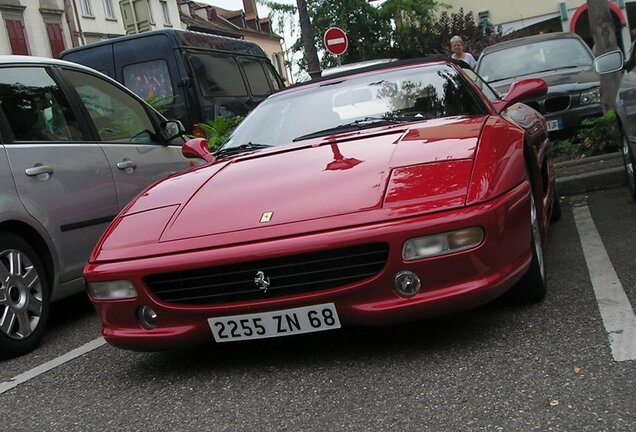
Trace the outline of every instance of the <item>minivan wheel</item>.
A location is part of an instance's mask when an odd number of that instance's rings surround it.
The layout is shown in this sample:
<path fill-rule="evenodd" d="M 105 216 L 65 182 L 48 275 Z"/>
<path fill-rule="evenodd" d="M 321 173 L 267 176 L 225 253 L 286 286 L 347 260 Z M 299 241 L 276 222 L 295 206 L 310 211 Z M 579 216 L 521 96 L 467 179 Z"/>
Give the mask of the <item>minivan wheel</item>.
<path fill-rule="evenodd" d="M 547 290 L 547 283 L 545 273 L 544 256 L 541 235 L 539 217 L 534 198 L 531 194 L 531 237 L 532 259 L 531 264 L 527 272 L 517 284 L 509 292 L 511 300 L 515 303 L 534 303 L 540 301 L 545 297 Z"/>
<path fill-rule="evenodd" d="M 49 312 L 50 294 L 43 265 L 38 256 L 30 245 L 21 238 L 11 233 L 4 232 L 0 234 L 0 358 L 9 358 L 18 356 L 33 350 L 41 340 L 46 324 Z"/>
<path fill-rule="evenodd" d="M 629 140 L 624 132 L 622 134 L 622 142 L 621 151 L 623 158 L 624 166 L 627 177 L 627 181 L 629 190 L 633 200 L 636 201 L 636 175 L 634 171 L 635 166 L 634 159 L 629 142 Z"/>

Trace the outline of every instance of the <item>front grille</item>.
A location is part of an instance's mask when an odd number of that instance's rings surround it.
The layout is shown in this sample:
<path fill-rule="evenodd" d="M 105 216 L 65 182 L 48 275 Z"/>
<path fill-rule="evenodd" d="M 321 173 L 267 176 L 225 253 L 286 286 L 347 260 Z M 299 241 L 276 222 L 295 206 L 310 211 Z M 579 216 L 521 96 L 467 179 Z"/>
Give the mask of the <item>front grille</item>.
<path fill-rule="evenodd" d="M 190 304 L 216 304 L 264 299 L 300 293 L 304 293 L 333 288 L 361 281 L 376 275 L 384 268 L 388 255 L 388 245 L 383 242 L 350 247 L 227 265 L 152 275 L 145 278 L 146 285 L 155 296 L 167 303 Z M 258 272 L 263 272 L 265 277 L 269 279 L 270 285 L 265 292 L 255 281 Z"/>
<path fill-rule="evenodd" d="M 561 111 L 565 110 L 569 107 L 570 103 L 570 96 L 561 96 L 549 97 L 545 99 L 544 104 L 544 108 L 546 113 L 552 113 Z"/>

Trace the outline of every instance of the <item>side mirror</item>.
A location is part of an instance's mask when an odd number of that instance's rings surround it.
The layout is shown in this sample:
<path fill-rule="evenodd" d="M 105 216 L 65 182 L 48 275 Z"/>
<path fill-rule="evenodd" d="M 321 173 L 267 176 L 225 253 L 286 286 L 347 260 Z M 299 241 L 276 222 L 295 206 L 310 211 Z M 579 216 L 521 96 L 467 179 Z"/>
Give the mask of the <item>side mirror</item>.
<path fill-rule="evenodd" d="M 182 147 L 182 153 L 184 157 L 189 158 L 198 158 L 203 159 L 208 162 L 212 162 L 215 159 L 213 155 L 208 149 L 208 145 L 207 141 L 203 138 L 193 138 L 184 143 Z"/>
<path fill-rule="evenodd" d="M 619 71 L 623 69 L 624 65 L 624 60 L 623 53 L 619 50 L 615 50 L 601 55 L 595 58 L 594 63 L 594 70 L 599 74 L 607 74 Z"/>
<path fill-rule="evenodd" d="M 502 100 L 493 102 L 493 104 L 499 113 L 514 104 L 519 102 L 544 96 L 547 92 L 548 86 L 544 79 L 536 78 L 531 78 L 514 82 L 507 93 Z"/>
<path fill-rule="evenodd" d="M 185 129 L 180 121 L 174 120 L 164 122 L 160 126 L 160 134 L 164 142 L 169 142 L 177 137 L 181 136 L 185 133 Z"/>

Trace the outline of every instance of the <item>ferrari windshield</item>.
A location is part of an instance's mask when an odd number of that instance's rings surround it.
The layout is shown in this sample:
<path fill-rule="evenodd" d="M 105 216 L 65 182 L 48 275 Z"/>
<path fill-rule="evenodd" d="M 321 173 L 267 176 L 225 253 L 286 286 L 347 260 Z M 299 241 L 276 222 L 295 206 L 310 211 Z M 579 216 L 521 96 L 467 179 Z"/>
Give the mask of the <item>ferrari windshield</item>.
<path fill-rule="evenodd" d="M 579 39 L 568 37 L 566 38 L 548 40 L 516 46 L 484 54 L 480 60 L 477 72 L 486 82 L 494 82 L 526 75 L 555 70 L 582 67 L 591 67 L 593 60 L 591 52 Z"/>
<path fill-rule="evenodd" d="M 223 148 L 241 146 L 247 143 L 274 146 L 337 133 L 364 129 L 389 124 L 402 124 L 408 122 L 441 117 L 482 114 L 485 109 L 459 72 L 451 66 L 441 64 L 380 71 L 369 75 L 345 77 L 338 81 L 327 81 L 316 87 L 311 86 L 283 92 L 266 100 L 253 111 L 234 132 Z"/>

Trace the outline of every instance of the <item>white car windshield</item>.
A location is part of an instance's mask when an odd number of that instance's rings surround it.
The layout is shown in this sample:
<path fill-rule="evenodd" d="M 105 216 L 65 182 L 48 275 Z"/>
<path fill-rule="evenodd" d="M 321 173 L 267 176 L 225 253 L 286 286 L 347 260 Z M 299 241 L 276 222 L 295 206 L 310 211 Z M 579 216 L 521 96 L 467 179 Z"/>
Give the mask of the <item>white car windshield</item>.
<path fill-rule="evenodd" d="M 593 57 L 589 49 L 578 38 L 565 38 L 548 40 L 516 46 L 484 54 L 479 63 L 477 72 L 486 82 L 494 82 L 517 77 L 534 74 L 545 71 L 582 67 L 592 67 Z"/>
<path fill-rule="evenodd" d="M 308 86 L 272 96 L 257 107 L 234 132 L 222 149 L 249 145 L 277 146 L 317 136 L 324 136 L 348 130 L 357 130 L 382 124 L 389 124 L 452 116 L 482 114 L 485 110 L 478 98 L 468 86 L 459 72 L 448 64 L 434 64 L 391 70 L 383 70 L 372 74 L 348 77 L 333 81 L 326 81 L 315 87 Z"/>

